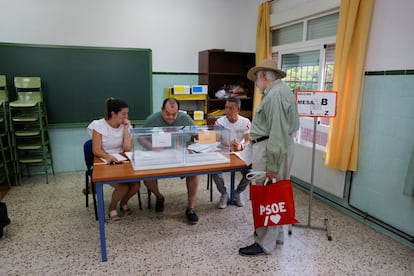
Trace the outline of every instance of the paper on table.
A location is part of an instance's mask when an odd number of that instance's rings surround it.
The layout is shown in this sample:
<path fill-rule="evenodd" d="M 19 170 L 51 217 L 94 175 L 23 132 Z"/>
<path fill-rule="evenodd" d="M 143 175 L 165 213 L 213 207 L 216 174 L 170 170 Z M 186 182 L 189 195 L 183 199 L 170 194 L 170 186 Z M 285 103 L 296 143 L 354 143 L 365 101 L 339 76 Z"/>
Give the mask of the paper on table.
<path fill-rule="evenodd" d="M 116 158 L 119 162 L 126 161 L 129 159 L 124 156 L 118 153 L 113 153 L 115 154 L 109 154 L 112 156 Z M 110 163 L 105 159 L 103 158 L 99 158 L 106 164 Z"/>
<path fill-rule="evenodd" d="M 212 152 L 217 150 L 217 146 L 220 145 L 220 142 L 216 142 L 212 144 L 207 144 L 195 143 L 188 146 L 187 148 L 192 151 L 196 153 Z"/>
<path fill-rule="evenodd" d="M 247 166 L 252 164 L 252 145 L 250 142 L 244 149 L 243 151 L 237 152 L 233 152 L 233 154 L 234 154 L 238 157 L 243 161 L 244 161 Z"/>
<path fill-rule="evenodd" d="M 125 154 L 129 160 L 132 160 L 133 152 L 125 152 Z"/>

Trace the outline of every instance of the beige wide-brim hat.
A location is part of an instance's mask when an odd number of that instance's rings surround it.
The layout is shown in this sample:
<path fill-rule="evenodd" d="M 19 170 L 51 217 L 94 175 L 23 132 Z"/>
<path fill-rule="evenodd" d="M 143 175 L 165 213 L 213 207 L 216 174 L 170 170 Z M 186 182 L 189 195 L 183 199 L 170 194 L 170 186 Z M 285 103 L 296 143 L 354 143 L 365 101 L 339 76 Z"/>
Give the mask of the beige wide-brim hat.
<path fill-rule="evenodd" d="M 252 81 L 256 81 L 257 77 L 256 78 L 256 73 L 259 71 L 273 71 L 277 73 L 283 78 L 286 76 L 286 73 L 283 71 L 277 68 L 277 62 L 273 60 L 264 60 L 257 66 L 253 67 L 249 70 L 247 74 L 247 78 Z"/>

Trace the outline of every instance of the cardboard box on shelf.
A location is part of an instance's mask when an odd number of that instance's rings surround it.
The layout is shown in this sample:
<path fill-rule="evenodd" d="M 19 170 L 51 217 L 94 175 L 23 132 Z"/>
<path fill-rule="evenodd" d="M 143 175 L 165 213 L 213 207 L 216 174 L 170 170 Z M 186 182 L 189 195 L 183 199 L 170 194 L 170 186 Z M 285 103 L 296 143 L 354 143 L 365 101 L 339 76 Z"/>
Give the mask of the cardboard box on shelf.
<path fill-rule="evenodd" d="M 207 94 L 208 92 L 208 86 L 206 85 L 193 85 L 191 88 L 191 94 Z"/>
<path fill-rule="evenodd" d="M 176 94 L 190 94 L 190 86 L 188 85 L 174 85 L 173 88 L 173 93 Z"/>

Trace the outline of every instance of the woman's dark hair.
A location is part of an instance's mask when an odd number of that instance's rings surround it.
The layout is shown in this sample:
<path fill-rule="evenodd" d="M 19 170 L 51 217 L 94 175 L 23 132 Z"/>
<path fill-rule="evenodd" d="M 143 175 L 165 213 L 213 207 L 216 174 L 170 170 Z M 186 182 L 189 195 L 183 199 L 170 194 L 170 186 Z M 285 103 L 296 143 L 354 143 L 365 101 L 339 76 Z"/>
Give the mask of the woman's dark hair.
<path fill-rule="evenodd" d="M 105 103 L 105 119 L 108 120 L 112 117 L 112 112 L 114 112 L 116 114 L 122 110 L 120 109 L 127 108 L 128 108 L 128 104 L 125 102 L 123 100 L 110 97 L 110 98 L 107 99 Z"/>

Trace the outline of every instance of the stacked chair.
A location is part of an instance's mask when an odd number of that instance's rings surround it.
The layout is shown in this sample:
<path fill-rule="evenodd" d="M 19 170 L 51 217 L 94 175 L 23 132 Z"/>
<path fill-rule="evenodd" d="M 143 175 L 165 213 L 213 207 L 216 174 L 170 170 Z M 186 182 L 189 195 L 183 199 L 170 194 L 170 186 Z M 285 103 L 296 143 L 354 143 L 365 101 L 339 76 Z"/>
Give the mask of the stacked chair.
<path fill-rule="evenodd" d="M 11 184 L 11 177 L 13 173 L 16 177 L 14 164 L 13 159 L 13 153 L 12 146 L 10 129 L 8 117 L 8 92 L 6 82 L 6 75 L 0 75 L 0 152 L 0 186 L 7 182 L 8 188 L 10 188 Z"/>
<path fill-rule="evenodd" d="M 48 174 L 50 170 L 54 173 L 53 160 L 48 130 L 48 123 L 45 103 L 44 103 L 40 77 L 14 77 L 14 83 L 17 100 L 9 103 L 10 123 L 13 135 L 13 144 L 16 169 L 20 182 L 24 168 L 29 176 L 34 169 L 37 172 L 44 172 L 46 179 L 46 183 L 48 183 Z"/>

